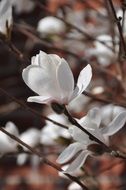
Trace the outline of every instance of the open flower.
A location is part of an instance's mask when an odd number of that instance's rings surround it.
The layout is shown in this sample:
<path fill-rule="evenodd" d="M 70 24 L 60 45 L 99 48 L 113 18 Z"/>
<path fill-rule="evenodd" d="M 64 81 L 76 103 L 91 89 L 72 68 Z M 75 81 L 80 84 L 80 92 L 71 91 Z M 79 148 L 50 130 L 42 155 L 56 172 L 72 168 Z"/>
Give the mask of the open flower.
<path fill-rule="evenodd" d="M 40 95 L 38 96 L 29 97 L 28 100 L 29 102 L 46 103 L 56 102 L 60 104 L 67 104 L 74 99 L 84 91 L 90 82 L 92 75 L 92 70 L 90 65 L 88 65 L 81 71 L 79 76 L 78 79 L 76 88 L 74 90 L 74 78 L 70 68 L 68 64 L 65 59 L 61 58 L 57 55 L 53 54 L 47 54 L 44 52 L 40 51 L 40 53 L 33 57 L 32 58 L 32 64 L 28 66 L 28 67 L 24 69 L 22 75 L 25 82 L 32 90 L 38 94 Z"/>
<path fill-rule="evenodd" d="M 3 35 L 7 35 L 8 33 L 8 29 L 11 27 L 12 23 L 12 7 L 9 1 L 7 0 L 2 0 L 0 3 L 0 33 L 5 34 Z"/>
<path fill-rule="evenodd" d="M 65 172 L 69 173 L 73 172 L 81 167 L 84 163 L 85 162 L 88 155 L 96 155 L 94 154 L 96 153 L 89 149 L 88 151 L 88 149 L 90 145 L 95 144 L 97 145 L 97 143 L 89 139 L 89 136 L 83 132 L 78 128 L 75 126 L 71 126 L 73 127 L 70 127 L 69 131 L 71 135 L 76 142 L 73 143 L 68 146 L 60 155 L 57 160 L 58 163 L 63 164 L 69 161 L 74 157 L 76 156 L 76 157 L 69 166 Z M 87 115 L 82 118 L 78 121 L 81 126 L 83 127 L 98 139 L 104 143 L 104 144 L 109 145 L 109 136 L 111 136 L 113 135 L 121 129 L 124 125 L 126 121 L 126 111 L 122 112 L 115 117 L 110 123 L 108 126 L 101 128 L 100 127 L 101 119 L 100 112 L 98 108 L 93 108 L 93 109 L 89 111 Z"/>

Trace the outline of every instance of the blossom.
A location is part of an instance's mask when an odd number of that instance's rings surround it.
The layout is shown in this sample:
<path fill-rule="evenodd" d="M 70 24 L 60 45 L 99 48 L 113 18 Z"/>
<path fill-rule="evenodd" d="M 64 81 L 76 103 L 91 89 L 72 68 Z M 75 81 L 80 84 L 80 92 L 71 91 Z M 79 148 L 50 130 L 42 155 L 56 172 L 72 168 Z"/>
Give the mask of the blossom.
<path fill-rule="evenodd" d="M 112 51 L 113 45 L 111 36 L 106 34 L 107 35 L 100 35 L 95 39 L 97 39 L 94 43 L 95 48 L 88 49 L 87 52 L 86 52 L 89 57 L 92 56 L 96 56 L 99 64 L 101 64 L 103 66 L 108 66 L 112 63 L 117 59 L 118 45 L 118 40 L 116 36 L 115 41 L 116 44 L 115 49 L 115 53 Z M 104 44 L 100 43 L 102 42 L 106 43 Z"/>
<path fill-rule="evenodd" d="M 56 144 L 56 139 L 58 139 L 58 137 L 68 138 L 66 139 L 70 138 L 70 134 L 69 134 L 68 130 L 56 125 L 49 121 L 46 121 L 46 125 L 42 128 L 41 133 L 40 142 L 43 144 L 48 145 L 52 145 Z M 48 119 L 49 118 L 58 122 L 64 125 L 67 125 L 68 123 L 65 117 L 62 116 L 64 115 L 59 115 L 55 113 L 51 113 L 53 114 L 48 115 Z"/>
<path fill-rule="evenodd" d="M 90 145 L 94 144 L 98 144 L 94 141 L 90 140 L 88 135 L 83 132 L 78 128 L 75 126 L 71 126 L 73 127 L 70 127 L 69 131 L 71 135 L 76 142 L 73 143 L 68 146 L 59 156 L 57 160 L 58 163 L 63 164 L 69 161 L 75 156 L 77 156 L 76 157 L 69 166 L 67 170 L 64 172 L 70 173 L 76 170 L 82 166 L 85 163 L 86 159 L 89 155 L 93 155 L 96 153 L 89 149 L 88 149 Z M 109 136 L 111 136 L 118 132 L 124 125 L 126 121 L 126 111 L 124 111 L 118 114 L 108 125 L 108 126 L 100 128 L 101 118 L 100 111 L 98 108 L 94 108 L 90 110 L 87 115 L 82 118 L 78 121 L 80 125 L 102 142 L 107 145 L 109 145 Z"/>
<path fill-rule="evenodd" d="M 9 30 L 12 24 L 12 7 L 9 1 L 7 0 L 2 0 L 0 3 L 0 33 L 5 34 L 3 35 L 7 35 L 8 33 L 8 28 Z"/>
<path fill-rule="evenodd" d="M 40 140 L 40 131 L 38 129 L 34 128 L 31 128 L 27 130 L 22 133 L 19 138 L 25 143 L 31 147 L 34 147 L 39 144 Z M 17 158 L 17 163 L 20 165 L 24 164 L 28 157 L 28 154 L 22 153 L 18 155 Z M 25 146 L 24 148 L 23 146 L 24 150 L 28 151 L 28 150 Z"/>
<path fill-rule="evenodd" d="M 65 24 L 64 23 L 64 22 L 59 19 L 52 16 L 48 16 L 43 18 L 38 22 L 37 31 L 41 33 L 42 35 L 43 36 L 51 34 L 60 34 L 65 32 L 66 28 Z"/>
<path fill-rule="evenodd" d="M 40 96 L 37 96 L 29 97 L 28 100 L 30 102 L 44 103 L 46 104 L 54 102 L 61 104 L 67 104 L 70 102 L 82 93 L 86 88 L 90 82 L 92 75 L 92 70 L 90 65 L 89 64 L 81 71 L 79 76 L 78 79 L 76 88 L 74 90 L 74 78 L 70 68 L 67 62 L 64 58 L 60 58 L 58 55 L 54 54 L 46 54 L 45 52 L 41 51 L 40 52 L 40 53 L 35 56 L 33 56 L 31 62 L 33 63 L 24 69 L 22 74 L 24 82 L 35 92 Z"/>
<path fill-rule="evenodd" d="M 1 131 L 0 132 L 0 154 L 5 154 L 11 152 L 15 152 L 17 151 L 17 147 L 18 143 L 14 140 L 5 134 Z M 19 135 L 18 130 L 15 124 L 14 123 L 9 121 L 10 122 L 7 122 L 5 126 L 5 130 L 11 134 L 12 134 L 16 136 L 17 136 Z"/>

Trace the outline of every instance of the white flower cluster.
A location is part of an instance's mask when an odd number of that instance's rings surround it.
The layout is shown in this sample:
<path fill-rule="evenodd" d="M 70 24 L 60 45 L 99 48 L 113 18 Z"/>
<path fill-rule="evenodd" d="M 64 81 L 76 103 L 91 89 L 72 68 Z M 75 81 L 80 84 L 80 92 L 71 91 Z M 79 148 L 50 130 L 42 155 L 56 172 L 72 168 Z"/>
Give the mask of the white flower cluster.
<path fill-rule="evenodd" d="M 62 58 L 62 59 L 58 56 L 54 54 L 49 54 L 48 56 L 45 52 L 39 51 L 41 52 L 34 57 L 32 57 L 32 64 L 23 70 L 23 74 L 22 75 L 25 82 L 31 89 L 40 96 L 36 96 L 28 98 L 28 101 L 40 103 L 45 103 L 49 104 L 52 102 L 56 102 L 59 104 L 67 104 L 80 95 L 86 88 L 89 84 L 92 76 L 92 70 L 90 65 L 87 65 L 80 73 L 78 79 L 76 88 L 74 90 L 74 81 L 72 73 L 69 67 L 67 62 Z M 96 144 L 96 142 L 90 139 L 88 135 L 83 132 L 75 126 L 71 126 L 68 130 L 73 139 L 76 141 L 68 146 L 61 154 L 57 160 L 60 164 L 64 164 L 76 156 L 76 157 L 69 166 L 65 172 L 70 173 L 80 168 L 84 163 L 89 155 L 93 155 L 96 153 L 87 148 L 92 144 Z M 79 120 L 78 119 L 78 123 L 91 134 L 98 139 L 103 143 L 109 146 L 109 136 L 111 136 L 118 132 L 124 125 L 126 121 L 126 111 L 123 111 L 116 116 L 106 127 L 100 127 L 101 120 L 101 116 L 99 108 L 92 108 L 88 113 L 88 114 Z M 44 130 L 46 135 L 49 132 L 48 127 Z M 50 129 L 52 136 L 56 136 L 56 134 L 53 135 Z"/>

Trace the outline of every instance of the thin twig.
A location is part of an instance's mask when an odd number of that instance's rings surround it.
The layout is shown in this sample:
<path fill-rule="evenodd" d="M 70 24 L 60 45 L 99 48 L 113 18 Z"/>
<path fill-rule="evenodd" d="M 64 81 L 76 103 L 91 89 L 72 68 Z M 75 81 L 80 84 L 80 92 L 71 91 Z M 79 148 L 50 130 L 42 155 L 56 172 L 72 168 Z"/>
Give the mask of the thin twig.
<path fill-rule="evenodd" d="M 1 131 L 8 136 L 20 144 L 26 148 L 31 152 L 41 158 L 41 161 L 46 164 L 50 166 L 60 172 L 64 171 L 57 165 L 52 162 L 46 158 L 38 151 L 27 144 L 21 140 L 17 137 L 7 131 L 2 127 L 0 127 L 0 131 Z M 64 173 L 64 175 L 65 175 L 70 179 L 73 181 L 74 181 L 84 189 L 82 190 L 88 190 L 88 188 L 75 177 L 70 175 L 71 174 Z"/>
<path fill-rule="evenodd" d="M 67 126 L 57 122 L 47 117 L 40 114 L 40 113 L 28 106 L 24 103 L 19 100 L 11 95 L 5 90 L 1 88 L 0 87 L 0 91 L 7 96 L 12 100 L 19 104 L 19 105 L 27 110 L 40 117 L 53 123 L 54 124 L 66 129 L 68 129 L 68 127 Z"/>
<path fill-rule="evenodd" d="M 118 28 L 119 33 L 122 45 L 124 52 L 125 55 L 126 53 L 126 46 L 122 31 L 122 27 L 120 23 L 120 18 L 117 17 L 116 13 L 112 0 L 108 0 L 108 2 L 110 6 L 112 11 L 113 17 L 115 20 L 116 24 Z"/>
<path fill-rule="evenodd" d="M 118 151 L 112 150 L 110 147 L 103 143 L 103 142 L 93 135 L 87 130 L 78 123 L 77 120 L 76 121 L 68 111 L 66 107 L 64 109 L 64 113 L 67 117 L 68 119 L 71 123 L 72 124 L 74 125 L 82 131 L 88 135 L 90 140 L 94 141 L 99 144 L 103 147 L 105 152 L 109 153 L 115 157 L 122 158 L 122 159 L 126 159 L 126 156 L 121 153 Z"/>
<path fill-rule="evenodd" d="M 80 33 L 89 40 L 93 41 L 97 41 L 102 44 L 106 46 L 106 47 L 112 51 L 114 50 L 103 41 L 99 40 L 86 32 L 83 30 L 79 28 L 75 25 L 67 21 L 63 18 L 54 14 L 54 13 L 50 11 L 47 7 L 37 0 L 32 0 L 30 1 L 34 1 L 40 8 L 48 13 L 48 14 L 53 16 L 59 19 L 64 22 L 67 26 L 72 28 L 79 32 Z"/>

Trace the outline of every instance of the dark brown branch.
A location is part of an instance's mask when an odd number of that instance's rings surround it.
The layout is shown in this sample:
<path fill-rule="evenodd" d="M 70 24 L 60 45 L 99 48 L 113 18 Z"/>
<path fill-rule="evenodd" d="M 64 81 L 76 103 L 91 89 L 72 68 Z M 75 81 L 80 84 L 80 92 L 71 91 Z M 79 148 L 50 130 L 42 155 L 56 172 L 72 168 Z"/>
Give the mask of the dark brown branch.
<path fill-rule="evenodd" d="M 7 96 L 12 100 L 14 101 L 22 107 L 36 115 L 40 117 L 53 123 L 54 124 L 66 129 L 67 129 L 69 128 L 65 125 L 59 123 L 47 117 L 40 114 L 40 113 L 28 106 L 24 103 L 20 101 L 16 98 L 12 96 L 5 90 L 1 88 L 0 87 L 0 91 Z"/>
<path fill-rule="evenodd" d="M 60 172 L 64 171 L 57 165 L 52 162 L 46 158 L 39 152 L 35 149 L 30 146 L 21 140 L 19 138 L 8 132 L 2 127 L 0 127 L 0 131 L 1 131 L 8 136 L 20 144 L 26 148 L 31 152 L 41 158 L 41 161 L 46 164 L 50 166 Z M 70 175 L 71 174 L 64 173 L 64 175 L 65 175 L 70 179 L 73 181 L 74 181 L 79 185 L 81 186 L 83 190 L 88 190 L 88 188 L 83 184 L 75 177 Z"/>
<path fill-rule="evenodd" d="M 68 119 L 71 123 L 72 124 L 74 125 L 86 134 L 88 135 L 90 140 L 94 141 L 99 144 L 104 148 L 104 151 L 112 155 L 112 156 L 124 159 L 126 159 L 126 156 L 121 153 L 118 151 L 113 150 L 108 146 L 101 141 L 96 137 L 89 132 L 87 131 L 89 130 L 87 130 L 78 123 L 77 120 L 74 119 L 68 111 L 66 107 L 65 106 L 64 113 L 67 117 Z"/>
<path fill-rule="evenodd" d="M 114 19 L 118 28 L 119 33 L 122 46 L 123 47 L 124 55 L 126 55 L 126 46 L 125 41 L 123 36 L 122 27 L 120 23 L 120 18 L 117 17 L 116 13 L 112 0 L 108 0 L 108 2 L 111 8 L 113 16 Z"/>

